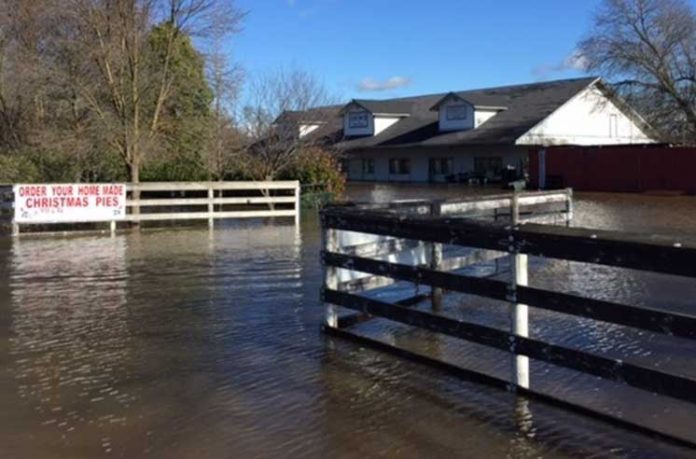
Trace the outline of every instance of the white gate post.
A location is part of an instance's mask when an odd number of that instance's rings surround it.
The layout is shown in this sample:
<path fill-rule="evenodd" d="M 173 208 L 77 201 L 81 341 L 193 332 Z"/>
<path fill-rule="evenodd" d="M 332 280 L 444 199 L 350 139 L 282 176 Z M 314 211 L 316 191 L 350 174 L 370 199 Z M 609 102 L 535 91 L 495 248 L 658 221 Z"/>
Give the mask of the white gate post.
<path fill-rule="evenodd" d="M 514 246 L 514 238 L 511 234 L 510 239 L 511 259 L 511 271 L 510 294 L 512 303 L 510 307 L 511 334 L 521 337 L 528 337 L 529 333 L 528 320 L 528 306 L 517 302 L 517 286 L 528 286 L 528 255 L 520 254 L 518 247 Z M 520 387 L 528 389 L 530 384 L 529 365 L 529 359 L 527 356 L 517 355 L 515 350 L 512 356 L 512 376 L 511 380 L 515 387 Z M 518 193 L 514 193 L 511 203 L 511 222 L 513 227 L 519 224 L 519 198 Z"/>
<path fill-rule="evenodd" d="M 296 182 L 295 191 L 295 225 L 298 226 L 300 225 L 300 220 L 301 198 L 301 185 L 299 181 Z"/>
<path fill-rule="evenodd" d="M 566 226 L 569 227 L 571 226 L 574 212 L 573 205 L 573 188 L 567 188 L 566 193 L 567 193 L 566 202 Z"/>
<path fill-rule="evenodd" d="M 435 270 L 439 270 L 442 268 L 443 254 L 443 244 L 434 242 L 430 242 L 430 269 Z M 438 287 L 431 287 L 431 303 L 433 311 L 441 309 L 442 303 L 442 289 Z M 442 213 L 442 203 L 434 200 L 431 204 L 430 213 L 432 217 L 439 217 Z"/>
<path fill-rule="evenodd" d="M 330 228 L 322 228 L 322 246 L 324 251 L 331 252 L 338 252 L 338 233 L 336 229 Z M 337 290 L 338 286 L 338 275 L 336 267 L 323 265 L 324 273 L 324 287 L 328 289 Z M 326 302 L 325 319 L 325 325 L 329 327 L 336 328 L 338 327 L 338 316 L 336 306 Z"/>

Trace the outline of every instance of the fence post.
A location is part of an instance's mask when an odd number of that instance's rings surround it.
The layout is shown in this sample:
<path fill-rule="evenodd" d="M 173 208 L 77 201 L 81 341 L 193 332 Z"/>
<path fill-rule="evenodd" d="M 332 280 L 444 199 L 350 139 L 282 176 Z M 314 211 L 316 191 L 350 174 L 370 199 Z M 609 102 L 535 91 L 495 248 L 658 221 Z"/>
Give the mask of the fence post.
<path fill-rule="evenodd" d="M 208 225 L 210 229 L 214 229 L 214 200 L 215 194 L 213 185 L 209 181 L 208 188 Z"/>
<path fill-rule="evenodd" d="M 300 225 L 301 197 L 301 185 L 299 181 L 296 182 L 295 191 L 295 225 L 298 226 Z"/>
<path fill-rule="evenodd" d="M 566 191 L 567 195 L 566 200 L 566 226 L 569 227 L 571 226 L 571 222 L 573 218 L 573 192 L 572 188 L 567 188 Z"/>
<path fill-rule="evenodd" d="M 511 263 L 510 299 L 512 303 L 510 307 L 511 333 L 521 337 L 528 337 L 528 306 L 517 302 L 517 296 L 516 294 L 517 286 L 528 286 L 528 255 L 520 254 L 518 248 L 515 243 L 514 229 L 519 223 L 519 194 L 515 192 L 511 200 L 511 221 L 512 225 L 509 238 Z M 520 387 L 528 389 L 530 381 L 529 368 L 529 357 L 517 354 L 513 346 L 512 353 L 512 372 L 511 379 L 513 387 Z"/>
<path fill-rule="evenodd" d="M 112 236 L 115 235 L 116 229 L 116 222 L 115 220 L 111 220 L 109 225 L 110 229 L 110 233 Z"/>
<path fill-rule="evenodd" d="M 430 269 L 435 270 L 439 270 L 442 268 L 443 254 L 443 245 L 440 243 L 430 242 Z M 433 310 L 440 310 L 442 305 L 442 289 L 438 287 L 431 287 L 431 302 Z M 438 201 L 431 201 L 430 211 L 431 217 L 437 217 L 441 215 L 442 211 L 442 203 Z"/>
<path fill-rule="evenodd" d="M 15 237 L 19 236 L 20 232 L 20 227 L 18 223 L 14 220 L 14 216 L 11 225 L 11 234 L 14 238 Z"/>
<path fill-rule="evenodd" d="M 325 252 L 338 252 L 338 233 L 336 229 L 325 227 L 323 222 L 322 225 L 322 247 Z M 337 268 L 332 266 L 326 266 L 324 263 L 323 267 L 324 273 L 324 288 L 336 290 L 338 287 L 338 277 Z M 336 328 L 338 327 L 338 316 L 336 306 L 329 303 L 325 303 L 325 325 L 329 327 Z"/>

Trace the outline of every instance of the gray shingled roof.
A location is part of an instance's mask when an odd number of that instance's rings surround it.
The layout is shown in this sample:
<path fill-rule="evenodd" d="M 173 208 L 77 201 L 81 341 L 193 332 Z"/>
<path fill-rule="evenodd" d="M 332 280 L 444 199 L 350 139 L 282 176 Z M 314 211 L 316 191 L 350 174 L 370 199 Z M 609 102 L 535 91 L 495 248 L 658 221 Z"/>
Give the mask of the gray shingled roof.
<path fill-rule="evenodd" d="M 346 107 L 355 104 L 360 106 L 374 114 L 411 114 L 413 109 L 413 102 L 408 99 L 391 99 L 385 100 L 363 99 L 353 99 Z"/>
<path fill-rule="evenodd" d="M 454 92 L 456 95 L 477 106 L 507 107 L 479 127 L 470 130 L 449 132 L 438 132 L 438 112 L 430 109 L 450 93 L 444 93 L 385 100 L 358 100 L 354 101 L 374 113 L 409 113 L 408 117 L 402 119 L 375 136 L 351 138 L 342 138 L 342 107 L 336 106 L 320 108 L 322 115 L 334 110 L 335 114 L 321 130 L 321 135 L 342 140 L 336 144 L 341 149 L 348 150 L 381 147 L 420 146 L 447 146 L 463 144 L 514 144 L 517 139 L 578 93 L 598 79 L 594 77 L 564 80 Z"/>

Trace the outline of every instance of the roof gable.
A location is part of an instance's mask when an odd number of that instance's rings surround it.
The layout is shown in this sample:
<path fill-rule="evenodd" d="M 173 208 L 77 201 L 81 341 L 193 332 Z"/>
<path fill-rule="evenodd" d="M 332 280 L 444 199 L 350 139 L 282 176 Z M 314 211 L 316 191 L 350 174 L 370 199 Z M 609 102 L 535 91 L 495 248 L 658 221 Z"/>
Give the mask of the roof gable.
<path fill-rule="evenodd" d="M 498 111 L 507 109 L 507 106 L 497 105 L 490 105 L 479 103 L 478 104 L 471 101 L 466 98 L 466 92 L 457 93 L 455 92 L 449 92 L 443 97 L 434 105 L 429 109 L 432 111 L 437 111 L 445 104 L 451 102 L 460 102 L 465 103 L 473 107 L 478 110 L 493 110 Z"/>
<path fill-rule="evenodd" d="M 379 100 L 353 99 L 343 107 L 340 113 L 344 114 L 352 108 L 355 107 L 365 110 L 376 116 L 382 115 L 399 116 L 403 117 L 410 116 L 412 112 L 413 104 L 406 101 L 394 100 Z"/>

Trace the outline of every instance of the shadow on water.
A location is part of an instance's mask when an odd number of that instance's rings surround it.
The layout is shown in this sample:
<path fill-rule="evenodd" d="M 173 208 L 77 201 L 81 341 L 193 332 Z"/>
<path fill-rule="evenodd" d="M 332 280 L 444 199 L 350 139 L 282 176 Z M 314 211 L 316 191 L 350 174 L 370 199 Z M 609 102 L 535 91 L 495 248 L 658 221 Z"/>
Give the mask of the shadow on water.
<path fill-rule="evenodd" d="M 227 222 L 214 230 L 146 231 L 106 237 L 0 239 L 0 345 L 0 456 L 17 458 L 92 457 L 108 454 L 120 457 L 421 457 L 458 456 L 470 457 L 611 456 L 681 456 L 684 451 L 537 403 L 526 402 L 507 393 L 458 380 L 375 351 L 320 335 L 319 326 L 323 312 L 317 296 L 322 277 L 318 261 L 319 231 L 316 215 L 306 214 L 300 232 L 285 224 Z M 537 322 L 533 332 L 602 350 L 641 355 L 643 346 L 617 348 L 618 333 L 593 332 L 589 325 L 567 323 L 568 334 L 549 325 L 554 317 Z M 439 336 L 418 336 L 403 326 L 376 329 L 401 346 L 417 342 L 433 353 L 456 359 L 467 355 Z M 609 276 L 605 289 L 650 292 L 664 284 Z M 567 270 L 569 290 L 587 289 L 585 268 L 539 266 L 537 282 L 544 283 L 544 270 Z M 469 303 L 460 312 L 494 324 L 502 318 L 485 312 L 485 304 Z M 424 197 L 422 188 L 379 188 L 381 197 Z M 581 221 L 586 211 L 600 215 L 602 199 L 582 196 L 578 206 Z M 553 388 L 572 387 L 573 379 L 560 374 Z M 355 196 L 370 196 L 369 185 L 351 189 Z M 683 295 L 670 293 L 683 307 L 690 308 Z M 444 192 L 439 188 L 423 188 L 437 196 Z M 621 228 L 621 216 L 607 226 Z M 605 287 L 590 289 L 600 297 Z M 458 187 L 450 193 L 468 193 Z M 495 355 L 490 370 L 496 372 Z"/>

